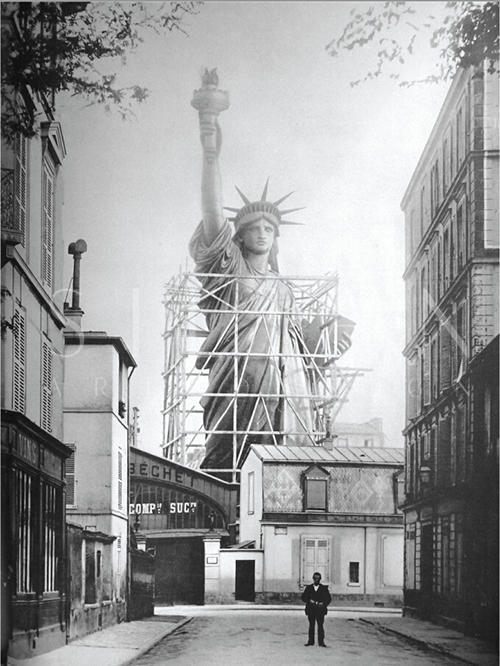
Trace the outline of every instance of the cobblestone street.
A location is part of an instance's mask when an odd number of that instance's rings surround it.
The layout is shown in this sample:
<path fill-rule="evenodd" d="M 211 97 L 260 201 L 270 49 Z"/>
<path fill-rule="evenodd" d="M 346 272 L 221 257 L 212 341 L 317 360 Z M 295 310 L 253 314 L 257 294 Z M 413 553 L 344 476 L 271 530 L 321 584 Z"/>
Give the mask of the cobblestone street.
<path fill-rule="evenodd" d="M 200 613 L 177 631 L 167 637 L 148 652 L 133 662 L 137 666 L 158 666 L 167 662 L 180 665 L 237 663 L 246 665 L 265 664 L 301 664 L 306 663 L 362 666 L 378 664 L 388 666 L 404 663 L 409 666 L 459 663 L 454 660 L 423 649 L 395 636 L 383 634 L 375 628 L 358 620 L 360 613 L 331 613 L 326 617 L 325 627 L 327 648 L 303 646 L 307 639 L 307 619 L 301 611 L 219 611 L 204 614 L 200 608 Z"/>

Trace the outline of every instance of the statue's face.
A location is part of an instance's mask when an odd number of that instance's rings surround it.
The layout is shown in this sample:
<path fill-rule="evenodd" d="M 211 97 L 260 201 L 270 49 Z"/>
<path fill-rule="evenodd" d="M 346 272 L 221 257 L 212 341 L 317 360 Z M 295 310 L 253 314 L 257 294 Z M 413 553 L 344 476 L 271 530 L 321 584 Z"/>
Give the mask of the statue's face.
<path fill-rule="evenodd" d="M 245 250 L 254 254 L 265 254 L 270 252 L 275 238 L 275 230 L 274 225 L 263 218 L 245 226 L 240 233 L 240 236 Z"/>

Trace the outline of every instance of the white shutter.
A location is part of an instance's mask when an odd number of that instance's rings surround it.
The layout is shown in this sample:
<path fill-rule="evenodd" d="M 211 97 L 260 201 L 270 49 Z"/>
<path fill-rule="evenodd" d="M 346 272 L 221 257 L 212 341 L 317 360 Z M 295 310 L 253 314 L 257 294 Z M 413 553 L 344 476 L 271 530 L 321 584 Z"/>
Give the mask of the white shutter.
<path fill-rule="evenodd" d="M 15 223 L 15 228 L 22 232 L 23 236 L 22 244 L 25 245 L 26 237 L 26 227 L 28 200 L 28 141 L 26 137 L 18 135 L 15 142 L 15 172 L 14 179 L 15 205 L 14 209 Z"/>
<path fill-rule="evenodd" d="M 18 308 L 15 310 L 14 323 L 14 361 L 13 384 L 13 410 L 24 414 L 26 405 L 26 320 L 24 311 Z"/>
<path fill-rule="evenodd" d="M 322 584 L 329 584 L 330 574 L 330 556 L 331 546 L 329 537 L 309 537 L 303 536 L 301 545 L 302 555 L 301 580 L 302 585 L 311 584 L 313 573 L 317 571 L 322 575 Z"/>
<path fill-rule="evenodd" d="M 76 481 L 75 477 L 76 455 L 76 444 L 66 444 L 72 451 L 72 453 L 66 461 L 65 471 L 66 487 L 66 506 L 73 508 L 77 506 L 76 493 Z"/>
<path fill-rule="evenodd" d="M 52 350 L 50 346 L 47 342 L 42 342 L 42 384 L 41 407 L 41 427 L 48 432 L 52 432 Z"/>
<path fill-rule="evenodd" d="M 53 254 L 54 232 L 54 174 L 48 163 L 44 161 L 42 189 L 43 187 L 42 195 L 43 199 L 42 204 L 42 280 L 45 285 L 52 288 L 53 284 Z"/>

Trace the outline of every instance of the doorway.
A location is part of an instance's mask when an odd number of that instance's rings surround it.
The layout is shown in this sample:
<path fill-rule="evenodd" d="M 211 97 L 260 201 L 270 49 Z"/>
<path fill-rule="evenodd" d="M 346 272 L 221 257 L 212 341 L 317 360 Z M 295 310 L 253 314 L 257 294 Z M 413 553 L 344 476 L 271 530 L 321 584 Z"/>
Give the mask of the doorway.
<path fill-rule="evenodd" d="M 236 560 L 235 583 L 235 599 L 243 601 L 255 601 L 255 560 Z"/>
<path fill-rule="evenodd" d="M 155 546 L 156 550 L 155 575 L 155 602 L 171 605 L 180 604 L 204 604 L 204 547 L 203 540 L 198 537 L 178 537 L 160 540 L 148 539 L 148 546 Z"/>

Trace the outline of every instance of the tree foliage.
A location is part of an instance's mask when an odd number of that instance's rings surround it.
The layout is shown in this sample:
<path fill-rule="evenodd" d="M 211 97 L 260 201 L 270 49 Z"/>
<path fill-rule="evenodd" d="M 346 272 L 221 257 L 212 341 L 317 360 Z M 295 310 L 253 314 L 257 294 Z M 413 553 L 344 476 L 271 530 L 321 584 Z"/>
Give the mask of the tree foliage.
<path fill-rule="evenodd" d="M 64 91 L 85 98 L 89 104 L 96 103 L 102 104 L 108 110 L 115 108 L 124 119 L 131 114 L 134 104 L 142 102 L 148 95 L 148 90 L 140 85 L 120 86 L 115 70 L 120 64 L 125 66 L 128 56 L 136 50 L 148 32 L 166 33 L 178 30 L 185 32 L 183 21 L 187 15 L 197 13 L 202 3 L 195 0 L 174 2 L 64 2 L 34 3 L 28 2 L 2 3 L 2 137 L 11 142 L 16 134 L 34 136 L 36 124 L 35 111 L 31 104 L 18 104 L 19 96 L 28 90 L 42 101 L 46 109 L 54 109 L 57 94 Z"/>
<path fill-rule="evenodd" d="M 410 3 L 402 1 L 390 1 L 368 5 L 363 10 L 353 9 L 351 13 L 352 18 L 344 27 L 341 34 L 330 42 L 326 47 L 327 52 L 335 58 L 341 51 L 357 49 L 370 45 L 377 49 L 375 63 L 362 78 L 351 82 L 352 86 L 377 77 L 391 69 L 389 76 L 401 86 L 409 86 L 419 82 L 435 82 L 451 79 L 460 67 L 474 66 L 486 61 L 490 73 L 497 71 L 499 51 L 499 2 L 482 2 L 466 1 L 434 3 L 434 9 L 444 9 L 440 16 L 426 12 L 424 16 L 419 16 L 419 3 Z M 418 46 L 423 40 L 438 53 L 435 69 L 417 80 L 408 80 L 397 70 L 406 65 L 412 56 L 418 56 Z"/>

